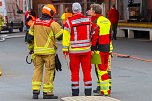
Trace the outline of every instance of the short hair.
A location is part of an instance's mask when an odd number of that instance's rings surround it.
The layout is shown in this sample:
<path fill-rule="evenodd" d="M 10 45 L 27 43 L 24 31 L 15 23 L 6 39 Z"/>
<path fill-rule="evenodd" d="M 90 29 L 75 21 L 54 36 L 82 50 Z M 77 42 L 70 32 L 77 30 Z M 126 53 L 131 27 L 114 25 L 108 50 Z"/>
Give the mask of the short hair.
<path fill-rule="evenodd" d="M 102 9 L 101 5 L 97 4 L 92 4 L 91 3 L 90 8 L 92 8 L 93 12 L 94 10 L 96 14 L 102 14 Z"/>

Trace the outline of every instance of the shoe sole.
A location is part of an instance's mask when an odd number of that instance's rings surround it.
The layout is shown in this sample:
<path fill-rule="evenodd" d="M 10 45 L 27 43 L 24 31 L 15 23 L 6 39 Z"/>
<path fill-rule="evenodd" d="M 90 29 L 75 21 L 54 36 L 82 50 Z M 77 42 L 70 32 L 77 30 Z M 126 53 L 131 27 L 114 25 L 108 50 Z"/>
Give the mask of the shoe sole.
<path fill-rule="evenodd" d="M 53 96 L 49 97 L 43 97 L 43 99 L 58 99 L 58 97 L 54 97 Z"/>

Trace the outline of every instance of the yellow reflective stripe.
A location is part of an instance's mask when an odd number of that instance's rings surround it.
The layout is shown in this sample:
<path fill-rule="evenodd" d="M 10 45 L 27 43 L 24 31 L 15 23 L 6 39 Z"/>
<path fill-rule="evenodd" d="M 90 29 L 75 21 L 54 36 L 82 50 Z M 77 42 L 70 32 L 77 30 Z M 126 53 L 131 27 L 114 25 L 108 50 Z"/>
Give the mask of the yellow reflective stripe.
<path fill-rule="evenodd" d="M 97 21 L 97 25 L 100 27 L 100 31 L 99 35 L 106 35 L 110 33 L 110 29 L 111 23 L 108 19 L 102 16 L 100 16 Z"/>
<path fill-rule="evenodd" d="M 56 52 L 54 48 L 50 48 L 38 47 L 34 47 L 34 54 L 55 54 L 55 52 Z"/>
<path fill-rule="evenodd" d="M 70 53 L 80 53 L 87 52 L 91 51 L 90 47 L 89 49 L 81 50 L 70 50 Z"/>
<path fill-rule="evenodd" d="M 35 47 L 34 46 L 33 44 L 28 44 L 28 49 L 31 50 Z"/>
<path fill-rule="evenodd" d="M 41 85 L 43 83 L 41 82 L 32 82 L 32 85 Z"/>
<path fill-rule="evenodd" d="M 30 29 L 28 33 L 33 36 L 34 34 L 35 33 L 31 30 Z"/>
<path fill-rule="evenodd" d="M 45 84 L 44 83 L 43 88 L 51 88 L 52 87 L 51 84 Z"/>
<path fill-rule="evenodd" d="M 102 86 L 103 85 L 107 85 L 109 83 L 109 79 L 107 80 L 101 81 Z"/>
<path fill-rule="evenodd" d="M 68 51 L 69 50 L 69 46 L 63 46 L 62 51 Z"/>
<path fill-rule="evenodd" d="M 109 90 L 109 80 L 105 80 L 107 81 L 100 81 L 100 86 L 101 90 L 107 90 L 105 91 Z"/>
<path fill-rule="evenodd" d="M 90 45 L 89 47 L 77 48 L 71 48 L 68 50 L 73 51 L 78 51 L 81 50 L 79 51 L 84 50 L 89 50 L 90 49 Z"/>
<path fill-rule="evenodd" d="M 31 58 L 32 60 L 36 57 L 35 56 L 34 54 L 31 54 Z"/>
<path fill-rule="evenodd" d="M 58 38 L 61 34 L 62 36 L 63 30 L 62 28 L 61 31 L 59 31 L 56 35 L 55 33 L 55 38 Z"/>
<path fill-rule="evenodd" d="M 68 49 L 62 48 L 62 51 L 68 51 Z"/>
<path fill-rule="evenodd" d="M 98 69 L 97 67 L 98 72 L 98 76 L 99 74 L 100 76 L 108 73 L 106 72 L 108 71 L 103 71 L 99 70 L 99 67 L 97 65 Z"/>
<path fill-rule="evenodd" d="M 32 82 L 32 90 L 40 90 L 42 82 Z"/>
<path fill-rule="evenodd" d="M 110 43 L 110 54 L 113 50 L 112 40 Z"/>
<path fill-rule="evenodd" d="M 53 85 L 51 84 L 44 84 L 43 87 L 43 92 L 49 92 L 47 93 L 51 92 L 52 94 L 53 90 Z"/>
<path fill-rule="evenodd" d="M 100 88 L 102 89 L 99 90 L 107 90 L 105 91 L 109 90 L 109 86 L 105 86 L 103 84 Z"/>
<path fill-rule="evenodd" d="M 49 45 L 51 41 L 51 37 L 54 36 L 52 31 L 51 31 L 48 36 L 48 39 L 44 47 L 45 48 L 47 48 Z"/>

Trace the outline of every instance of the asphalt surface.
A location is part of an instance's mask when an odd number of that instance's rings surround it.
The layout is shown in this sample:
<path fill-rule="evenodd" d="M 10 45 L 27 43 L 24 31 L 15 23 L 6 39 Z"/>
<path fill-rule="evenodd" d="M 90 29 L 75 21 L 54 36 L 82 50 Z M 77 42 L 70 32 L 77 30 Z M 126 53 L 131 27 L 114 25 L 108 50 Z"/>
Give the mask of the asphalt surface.
<path fill-rule="evenodd" d="M 21 38 L 11 38 L 7 39 L 3 42 L 0 42 L 0 68 L 2 69 L 3 73 L 3 74 L 0 78 L 0 101 L 33 101 L 32 96 L 31 84 L 33 69 L 33 64 L 29 65 L 25 62 L 25 58 L 28 53 L 27 45 L 24 41 L 24 37 L 19 37 Z M 130 58 L 120 58 L 115 55 L 112 59 L 112 92 L 111 97 L 118 99 L 122 101 L 152 101 L 152 86 L 151 88 L 152 82 L 152 62 L 147 62 L 134 59 Z M 135 56 L 141 58 L 152 60 L 152 42 L 147 39 L 134 39 L 120 38 L 122 39 L 115 40 L 113 41 L 114 47 L 114 52 L 117 53 L 123 54 L 127 54 L 131 56 Z M 61 50 L 62 47 L 61 44 L 57 44 L 59 45 L 58 52 L 61 62 L 63 66 L 63 71 L 61 72 L 57 72 L 54 85 L 54 93 L 59 96 L 59 100 L 50 100 L 53 101 L 60 101 L 60 98 L 65 97 L 71 96 L 70 79 L 70 71 L 65 60 L 64 59 Z M 96 77 L 94 71 L 94 66 L 92 69 L 93 86 L 94 90 L 96 87 Z M 82 73 L 81 71 L 80 88 L 80 95 L 83 96 L 83 81 L 82 83 L 83 77 Z M 44 101 L 42 98 L 42 91 L 41 93 L 38 100 L 39 101 Z M 22 35 L 25 33 L 12 33 L 15 35 Z"/>

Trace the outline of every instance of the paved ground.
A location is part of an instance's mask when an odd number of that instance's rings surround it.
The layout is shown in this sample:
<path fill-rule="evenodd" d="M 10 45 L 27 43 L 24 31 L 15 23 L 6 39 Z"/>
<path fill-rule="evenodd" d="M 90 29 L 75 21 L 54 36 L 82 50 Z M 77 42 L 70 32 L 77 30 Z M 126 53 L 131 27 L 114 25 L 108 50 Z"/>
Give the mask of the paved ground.
<path fill-rule="evenodd" d="M 25 63 L 25 58 L 28 53 L 27 47 L 25 43 L 24 44 L 24 39 L 23 37 L 21 38 L 15 38 L 7 39 L 3 42 L 0 42 L 0 67 L 3 71 L 3 75 L 0 78 L 0 101 L 32 101 L 31 81 L 32 77 L 33 69 L 33 65 L 29 65 Z M 152 101 L 151 90 L 152 92 L 152 76 L 151 78 L 152 72 L 151 74 L 152 68 L 152 63 L 150 62 L 146 62 L 133 59 L 129 58 L 118 58 L 116 55 L 112 60 L 112 73 L 113 81 L 112 92 L 111 97 L 118 99 L 122 101 Z M 123 54 L 127 54 L 143 58 L 152 60 L 152 41 L 136 39 L 119 39 L 115 41 L 113 41 L 114 45 L 114 52 L 120 53 Z M 54 93 L 59 96 L 59 98 L 71 96 L 70 83 L 70 72 L 65 60 L 64 61 L 63 56 L 61 50 L 61 46 L 59 43 L 59 48 L 58 53 L 61 61 L 63 65 L 63 71 L 61 72 L 57 72 L 55 83 Z M 96 77 L 94 72 L 94 68 L 92 69 L 93 83 L 93 88 L 97 87 L 96 86 Z M 80 96 L 84 95 L 83 92 L 83 84 L 82 79 L 81 77 L 80 84 L 80 90 L 81 88 Z M 40 99 L 37 100 L 39 101 L 43 101 L 42 97 L 42 93 L 41 91 Z M 50 100 L 53 101 L 60 101 L 59 99 L 57 100 Z M 22 34 L 23 36 L 23 33 L 17 33 L 18 34 Z M 81 76 L 82 78 L 82 74 L 81 72 Z"/>

